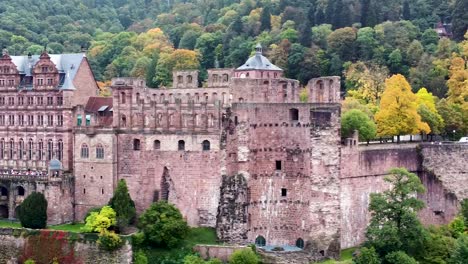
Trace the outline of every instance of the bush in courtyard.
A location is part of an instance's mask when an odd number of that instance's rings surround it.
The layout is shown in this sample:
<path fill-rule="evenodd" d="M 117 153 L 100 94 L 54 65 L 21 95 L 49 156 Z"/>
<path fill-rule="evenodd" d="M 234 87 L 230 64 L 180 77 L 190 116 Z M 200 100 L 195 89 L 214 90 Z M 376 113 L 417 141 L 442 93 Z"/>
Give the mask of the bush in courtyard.
<path fill-rule="evenodd" d="M 391 264 L 418 264 L 418 262 L 413 258 L 402 251 L 397 251 L 389 253 L 385 257 L 386 263 Z"/>
<path fill-rule="evenodd" d="M 92 212 L 86 219 L 85 225 L 82 229 L 82 231 L 87 232 L 98 232 L 100 233 L 106 230 L 110 227 L 115 225 L 116 219 L 116 214 L 114 210 L 109 206 L 104 206 L 100 211 L 99 213 L 95 212 Z"/>
<path fill-rule="evenodd" d="M 42 193 L 33 192 L 24 200 L 20 207 L 18 211 L 18 216 L 22 226 L 28 228 L 38 229 L 45 228 L 47 224 L 47 201 Z"/>
<path fill-rule="evenodd" d="M 145 239 L 144 233 L 140 232 L 139 232 L 135 234 L 134 234 L 131 236 L 132 240 L 132 245 L 135 246 L 141 246 L 143 243 Z"/>
<path fill-rule="evenodd" d="M 238 250 L 236 251 L 230 256 L 229 261 L 230 264 L 256 264 L 260 261 L 259 260 L 257 256 L 250 248 L 245 248 L 247 249 Z"/>
<path fill-rule="evenodd" d="M 214 258 L 207 261 L 203 260 L 201 257 L 194 255 L 187 255 L 184 259 L 184 260 L 183 264 L 221 264 L 223 263 L 221 260 Z"/>
<path fill-rule="evenodd" d="M 150 245 L 169 247 L 174 247 L 182 241 L 187 235 L 189 231 L 189 228 L 186 222 L 183 218 L 180 212 L 175 206 L 164 201 L 159 201 L 161 202 L 154 203 L 140 216 L 138 225 L 140 229 L 145 235 L 145 239 Z"/>
<path fill-rule="evenodd" d="M 25 261 L 24 264 L 36 264 L 36 263 L 33 259 L 29 259 Z"/>
<path fill-rule="evenodd" d="M 101 231 L 101 232 L 97 241 L 97 243 L 101 249 L 107 250 L 108 251 L 112 251 L 119 248 L 123 245 L 123 240 L 115 233 L 116 232 L 104 230 L 106 231 Z"/>
<path fill-rule="evenodd" d="M 353 259 L 353 263 L 356 264 L 380 264 L 381 262 L 378 255 L 376 251 L 373 247 L 368 248 L 364 247 L 362 247 Z"/>
<path fill-rule="evenodd" d="M 148 264 L 148 259 L 144 252 L 141 250 L 140 250 L 136 252 L 134 256 L 134 264 Z"/>
<path fill-rule="evenodd" d="M 118 184 L 117 188 L 112 198 L 110 199 L 109 204 L 115 211 L 117 216 L 117 226 L 120 230 L 128 226 L 134 219 L 136 215 L 135 202 L 131 199 L 125 180 L 121 179 Z"/>

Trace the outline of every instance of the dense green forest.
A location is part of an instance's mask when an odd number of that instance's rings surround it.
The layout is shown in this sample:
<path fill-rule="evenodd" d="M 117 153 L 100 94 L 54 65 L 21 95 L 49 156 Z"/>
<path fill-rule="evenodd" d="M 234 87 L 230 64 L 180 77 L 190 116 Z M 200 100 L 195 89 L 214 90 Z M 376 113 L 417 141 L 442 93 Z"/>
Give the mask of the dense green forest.
<path fill-rule="evenodd" d="M 372 121 L 379 110 L 381 98 L 387 85 L 384 80 L 397 73 L 405 77 L 398 82 L 408 82 L 413 93 L 424 87 L 418 98 L 437 96 L 434 101 L 421 99 L 417 111 L 422 120 L 409 120 L 410 124 L 423 124 L 416 129 L 386 132 L 379 123 L 378 135 L 386 135 L 423 132 L 459 136 L 467 133 L 468 89 L 466 64 L 468 49 L 466 34 L 468 22 L 468 0 L 215 0 L 56 0 L 44 1 L 20 0 L 0 0 L 0 45 L 7 48 L 11 54 L 39 54 L 45 46 L 53 53 L 86 51 L 97 79 L 103 82 L 117 76 L 129 76 L 145 78 L 149 87 L 170 87 L 173 69 L 199 69 L 201 86 L 206 76 L 206 70 L 215 67 L 238 67 L 250 56 L 256 43 L 261 43 L 267 56 L 277 65 L 284 69 L 286 77 L 300 80 L 304 86 L 309 79 L 320 76 L 337 75 L 342 77 L 342 87 L 349 97 L 344 104 L 344 112 L 355 108 L 367 114 Z M 452 25 L 453 38 L 441 38 L 433 28 L 439 22 Z M 382 121 L 393 112 L 379 114 Z M 410 101 L 416 99 L 409 94 Z M 357 127 L 349 126 L 350 131 Z"/>

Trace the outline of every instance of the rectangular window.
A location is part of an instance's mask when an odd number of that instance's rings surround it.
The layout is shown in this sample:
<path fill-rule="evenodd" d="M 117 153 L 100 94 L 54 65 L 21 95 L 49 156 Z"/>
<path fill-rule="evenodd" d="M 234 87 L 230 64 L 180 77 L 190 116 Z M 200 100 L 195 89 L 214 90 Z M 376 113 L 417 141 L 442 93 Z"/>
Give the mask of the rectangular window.
<path fill-rule="evenodd" d="M 47 115 L 47 125 L 49 126 L 53 126 L 53 115 Z"/>
<path fill-rule="evenodd" d="M 24 103 L 24 97 L 23 96 L 19 96 L 18 99 L 18 105 L 23 105 Z"/>
<path fill-rule="evenodd" d="M 53 105 L 53 97 L 47 97 L 47 105 Z"/>
<path fill-rule="evenodd" d="M 19 124 L 20 126 L 24 126 L 24 115 L 19 115 Z"/>
<path fill-rule="evenodd" d="M 5 97 L 0 97 L 0 105 L 5 105 Z"/>
<path fill-rule="evenodd" d="M 82 115 L 78 114 L 80 115 L 77 115 L 77 126 L 81 126 L 82 124 Z"/>
<path fill-rule="evenodd" d="M 8 104 L 10 105 L 14 105 L 14 98 L 13 97 L 9 97 L 8 100 Z"/>
<path fill-rule="evenodd" d="M 91 116 L 90 115 L 86 115 L 86 126 L 90 126 L 91 124 Z"/>
<path fill-rule="evenodd" d="M 43 126 L 44 122 L 43 123 L 44 118 L 43 120 L 43 115 L 38 115 L 38 124 L 39 126 Z"/>
<path fill-rule="evenodd" d="M 32 115 L 28 115 L 28 126 L 33 126 L 34 124 L 34 116 Z"/>
<path fill-rule="evenodd" d="M 8 121 L 10 122 L 8 122 L 10 126 L 14 126 L 15 122 L 14 121 L 14 115 L 9 115 Z"/>
<path fill-rule="evenodd" d="M 37 79 L 37 85 L 43 85 L 43 79 L 39 78 L 41 79 Z"/>
<path fill-rule="evenodd" d="M 27 97 L 27 105 L 33 105 L 34 98 L 32 96 L 28 96 L 30 97 Z"/>
<path fill-rule="evenodd" d="M 39 105 L 43 105 L 43 97 L 37 97 L 37 104 Z"/>
<path fill-rule="evenodd" d="M 61 127 L 63 126 L 63 115 L 58 115 L 57 118 L 57 125 Z"/>
<path fill-rule="evenodd" d="M 5 124 L 5 116 L 4 115 L 0 115 L 0 126 L 4 126 Z"/>
<path fill-rule="evenodd" d="M 40 67 L 42 68 L 42 72 L 45 73 L 49 72 L 48 71 L 48 67 L 46 66 L 42 66 L 44 67 Z"/>
<path fill-rule="evenodd" d="M 1 79 L 3 80 L 0 80 L 0 86 L 5 86 L 5 80 Z"/>
<path fill-rule="evenodd" d="M 276 170 L 282 170 L 282 164 L 281 160 L 276 160 L 275 164 L 276 166 Z"/>
<path fill-rule="evenodd" d="M 52 80 L 53 79 L 49 78 L 47 80 L 47 85 L 52 85 Z"/>
<path fill-rule="evenodd" d="M 8 83 L 9 81 L 9 86 L 14 86 L 15 85 L 15 81 L 13 80 L 9 80 Z"/>
<path fill-rule="evenodd" d="M 286 197 L 287 195 L 287 189 L 283 188 L 281 190 L 281 195 L 282 197 Z"/>
<path fill-rule="evenodd" d="M 63 97 L 59 96 L 58 98 L 57 96 L 57 105 L 63 105 Z"/>

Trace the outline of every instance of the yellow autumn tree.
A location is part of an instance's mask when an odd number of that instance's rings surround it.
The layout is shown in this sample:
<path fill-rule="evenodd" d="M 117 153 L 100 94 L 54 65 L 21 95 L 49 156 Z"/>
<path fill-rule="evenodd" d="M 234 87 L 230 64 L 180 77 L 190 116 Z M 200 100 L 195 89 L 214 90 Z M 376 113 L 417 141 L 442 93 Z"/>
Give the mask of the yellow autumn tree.
<path fill-rule="evenodd" d="M 448 99 L 450 103 L 464 104 L 468 102 L 468 70 L 466 66 L 466 61 L 460 57 L 456 57 L 451 60 L 450 73 L 450 78 L 447 82 L 448 90 Z"/>
<path fill-rule="evenodd" d="M 376 113 L 375 118 L 377 125 L 377 136 L 398 136 L 398 142 L 400 135 L 409 134 L 416 134 L 421 132 L 426 133 L 430 133 L 430 128 L 428 124 L 421 121 L 421 117 L 417 111 L 417 96 L 412 92 L 409 84 L 403 75 L 398 74 L 388 78 L 385 82 L 385 89 L 382 95 L 380 106 L 380 110 Z"/>
<path fill-rule="evenodd" d="M 428 124 L 431 130 L 431 134 L 440 134 L 444 126 L 444 121 L 442 117 L 437 110 L 435 102 L 437 97 L 435 97 L 432 93 L 428 92 L 426 88 L 422 87 L 424 88 L 420 88 L 416 94 L 417 98 L 417 103 L 418 107 L 417 109 L 418 113 L 421 117 L 422 121 Z"/>
<path fill-rule="evenodd" d="M 348 92 L 348 96 L 357 99 L 365 104 L 370 104 L 377 107 L 383 92 L 385 88 L 385 79 L 388 78 L 389 71 L 385 66 L 381 66 L 374 64 L 366 64 L 363 62 L 357 62 L 350 65 L 345 72 L 346 81 L 345 81 Z"/>

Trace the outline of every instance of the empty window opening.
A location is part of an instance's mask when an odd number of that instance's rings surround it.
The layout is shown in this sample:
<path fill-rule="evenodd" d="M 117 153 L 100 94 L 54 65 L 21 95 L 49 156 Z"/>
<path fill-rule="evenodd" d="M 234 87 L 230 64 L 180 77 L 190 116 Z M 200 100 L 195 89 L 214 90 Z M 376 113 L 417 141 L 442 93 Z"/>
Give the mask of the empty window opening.
<path fill-rule="evenodd" d="M 140 140 L 138 139 L 134 139 L 133 142 L 133 150 L 137 150 L 136 151 L 140 150 L 141 146 L 140 145 Z"/>
<path fill-rule="evenodd" d="M 153 145 L 154 149 L 155 150 L 159 150 L 161 148 L 161 144 L 159 140 L 155 140 Z"/>
<path fill-rule="evenodd" d="M 287 195 L 287 189 L 286 188 L 282 188 L 281 191 L 281 195 L 282 197 L 286 197 Z"/>
<path fill-rule="evenodd" d="M 178 143 L 178 150 L 180 151 L 184 151 L 185 149 L 185 141 L 181 140 L 179 140 Z"/>
<path fill-rule="evenodd" d="M 83 189 L 83 194 L 86 194 L 86 189 Z"/>
<path fill-rule="evenodd" d="M 8 196 L 8 189 L 2 186 L 1 185 L 0 190 L 1 196 Z"/>
<path fill-rule="evenodd" d="M 104 189 L 102 187 L 101 192 L 103 195 L 104 193 Z"/>
<path fill-rule="evenodd" d="M 325 256 L 325 251 L 324 250 L 320 250 L 320 252 L 318 252 L 322 255 L 320 256 Z"/>
<path fill-rule="evenodd" d="M 170 178 L 168 169 L 165 167 L 164 166 L 163 174 L 161 180 L 161 197 L 160 195 L 161 200 L 166 201 L 168 201 L 169 197 L 170 187 Z"/>
<path fill-rule="evenodd" d="M 298 238 L 296 241 L 296 247 L 301 248 L 303 249 L 304 247 L 304 240 L 302 238 Z"/>
<path fill-rule="evenodd" d="M 298 121 L 299 119 L 299 113 L 298 109 L 294 108 L 293 108 L 289 110 L 290 114 L 290 117 L 291 121 Z"/>
<path fill-rule="evenodd" d="M 275 164 L 276 168 L 276 170 L 282 170 L 282 161 L 280 160 L 276 160 Z"/>
<path fill-rule="evenodd" d="M 20 196 L 24 196 L 25 194 L 25 190 L 22 186 L 18 186 L 17 189 L 17 195 Z"/>
<path fill-rule="evenodd" d="M 258 236 L 255 240 L 255 245 L 258 246 L 262 247 L 266 245 L 266 239 L 262 236 Z"/>
<path fill-rule="evenodd" d="M 210 142 L 208 140 L 204 140 L 202 143 L 203 149 L 203 151 L 209 151 L 210 149 Z"/>

